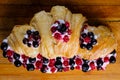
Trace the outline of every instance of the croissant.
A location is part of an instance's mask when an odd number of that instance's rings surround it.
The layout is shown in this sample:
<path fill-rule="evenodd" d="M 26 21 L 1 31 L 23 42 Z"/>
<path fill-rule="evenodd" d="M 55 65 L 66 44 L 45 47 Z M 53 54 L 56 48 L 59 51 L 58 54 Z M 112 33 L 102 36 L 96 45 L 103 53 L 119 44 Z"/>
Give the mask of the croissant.
<path fill-rule="evenodd" d="M 9 36 L 5 39 L 3 41 L 1 45 L 1 49 L 3 50 L 3 56 L 7 58 L 8 58 L 9 61 L 14 63 L 14 65 L 18 67 L 22 65 L 29 71 L 33 71 L 35 69 L 41 70 L 43 72 L 49 73 L 53 73 L 63 71 L 73 70 L 74 68 L 79 69 L 80 69 L 85 72 L 95 69 L 100 70 L 104 70 L 107 64 L 116 62 L 116 55 L 117 43 L 113 33 L 112 32 L 109 28 L 109 27 L 101 25 L 96 27 L 97 26 L 90 26 L 86 21 L 88 20 L 81 14 L 74 14 L 64 6 L 53 6 L 50 12 L 41 11 L 35 14 L 33 18 L 31 20 L 29 25 L 16 25 L 13 29 Z"/>

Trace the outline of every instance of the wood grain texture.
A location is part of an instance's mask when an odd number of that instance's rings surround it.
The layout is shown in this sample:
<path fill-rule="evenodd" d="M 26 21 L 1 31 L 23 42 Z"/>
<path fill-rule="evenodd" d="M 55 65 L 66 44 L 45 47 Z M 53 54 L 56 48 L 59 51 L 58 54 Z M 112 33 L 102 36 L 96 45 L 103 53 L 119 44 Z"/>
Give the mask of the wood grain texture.
<path fill-rule="evenodd" d="M 65 72 L 60 73 L 60 72 L 53 74 L 48 74 L 42 73 L 39 71 L 38 70 L 30 72 L 25 69 L 26 68 L 21 67 L 17 68 L 5 58 L 3 58 L 1 49 L 0 52 L 0 70 L 1 68 L 0 75 L 0 80 L 120 80 L 120 67 L 119 69 L 120 63 L 120 54 L 119 56 L 120 50 L 120 34 L 119 36 L 120 28 L 120 0 L 0 0 L 0 11 L 1 9 L 0 16 L 0 43 L 1 43 L 3 39 L 7 37 L 10 33 L 14 25 L 30 24 L 29 23 L 30 19 L 33 17 L 34 13 L 35 13 L 41 10 L 50 11 L 51 7 L 54 5 L 63 5 L 67 7 L 73 12 L 77 13 L 81 13 L 88 18 L 90 24 L 93 25 L 97 25 L 102 24 L 106 25 L 110 27 L 114 33 L 118 42 L 117 58 L 117 62 L 114 64 L 112 64 L 108 65 L 105 71 L 93 71 L 85 73 L 81 71 L 77 70 L 76 70 Z"/>

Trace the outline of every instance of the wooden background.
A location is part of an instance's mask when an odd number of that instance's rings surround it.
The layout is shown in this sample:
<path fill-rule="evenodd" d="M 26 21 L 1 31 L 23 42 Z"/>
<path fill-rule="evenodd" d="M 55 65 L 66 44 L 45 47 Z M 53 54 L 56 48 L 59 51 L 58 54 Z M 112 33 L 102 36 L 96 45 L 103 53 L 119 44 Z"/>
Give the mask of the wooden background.
<path fill-rule="evenodd" d="M 120 80 L 120 57 L 119 53 L 120 51 L 119 47 L 120 41 L 120 34 L 119 36 L 120 28 L 120 0 L 0 0 L 0 43 L 4 38 L 8 36 L 10 32 L 14 25 L 19 24 L 29 24 L 30 19 L 32 18 L 35 13 L 41 10 L 50 11 L 51 7 L 55 5 L 63 5 L 69 8 L 72 12 L 77 13 L 81 13 L 88 18 L 90 24 L 93 25 L 104 24 L 110 26 L 113 31 L 115 34 L 116 38 L 118 41 L 118 47 L 117 62 L 114 64 L 108 65 L 106 70 L 104 71 L 93 71 L 85 73 L 81 71 L 75 70 L 67 72 L 58 73 L 52 74 L 44 74 L 39 71 L 35 71 L 29 72 L 25 69 L 23 67 L 17 68 L 6 59 L 2 57 L 2 52 L 0 49 L 0 80 L 42 80 Z"/>

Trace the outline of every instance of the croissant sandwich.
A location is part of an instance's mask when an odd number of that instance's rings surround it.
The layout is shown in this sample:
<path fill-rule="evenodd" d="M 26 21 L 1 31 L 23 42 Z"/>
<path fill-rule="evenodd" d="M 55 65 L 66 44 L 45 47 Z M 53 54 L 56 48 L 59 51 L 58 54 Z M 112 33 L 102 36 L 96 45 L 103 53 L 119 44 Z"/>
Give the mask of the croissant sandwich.
<path fill-rule="evenodd" d="M 99 25 L 101 26 L 90 26 L 86 21 L 88 20 L 81 14 L 75 14 L 63 6 L 53 6 L 50 12 L 41 11 L 35 14 L 33 18 L 31 20 L 29 25 L 15 25 L 9 36 L 5 39 L 3 41 L 1 45 L 1 49 L 3 50 L 3 56 L 7 58 L 10 62 L 14 63 L 14 65 L 18 67 L 22 65 L 29 71 L 34 71 L 32 70 L 37 69 L 45 73 L 52 73 L 71 70 L 76 69 L 80 69 L 84 72 L 90 71 L 95 69 L 100 70 L 104 70 L 107 64 L 116 62 L 116 55 L 117 43 L 113 33 L 112 32 L 109 28 L 110 27 Z"/>

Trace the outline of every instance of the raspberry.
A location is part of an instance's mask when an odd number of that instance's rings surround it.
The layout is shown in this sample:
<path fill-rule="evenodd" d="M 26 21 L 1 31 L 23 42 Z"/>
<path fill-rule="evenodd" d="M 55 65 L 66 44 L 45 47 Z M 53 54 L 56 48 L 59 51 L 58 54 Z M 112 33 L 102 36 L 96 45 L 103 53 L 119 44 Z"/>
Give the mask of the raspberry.
<path fill-rule="evenodd" d="M 42 55 L 40 54 L 38 54 L 37 57 L 38 59 L 42 59 Z"/>
<path fill-rule="evenodd" d="M 63 42 L 68 42 L 69 40 L 69 38 L 66 34 L 63 39 L 65 41 Z"/>
<path fill-rule="evenodd" d="M 108 56 L 107 58 L 106 56 L 104 59 L 104 62 L 108 62 L 109 60 Z"/>
<path fill-rule="evenodd" d="M 41 69 L 42 67 L 42 62 L 40 61 L 38 61 L 35 63 L 36 69 Z"/>
<path fill-rule="evenodd" d="M 52 27 L 51 30 L 52 34 L 53 33 L 57 30 L 57 27 Z"/>
<path fill-rule="evenodd" d="M 67 28 L 70 26 L 69 22 L 66 21 L 65 24 Z"/>
<path fill-rule="evenodd" d="M 13 51 L 9 50 L 7 50 L 7 57 L 11 57 L 13 55 Z"/>
<path fill-rule="evenodd" d="M 11 62 L 13 62 L 13 58 L 12 57 L 8 57 L 8 60 Z"/>
<path fill-rule="evenodd" d="M 51 71 L 53 74 L 56 70 L 56 68 L 54 67 L 53 68 L 52 66 Z"/>
<path fill-rule="evenodd" d="M 72 32 L 69 28 L 67 32 L 68 34 L 69 36 Z"/>
<path fill-rule="evenodd" d="M 61 38 L 61 34 L 59 33 L 55 33 L 54 37 L 56 38 L 54 39 L 60 40 Z"/>
<path fill-rule="evenodd" d="M 91 62 L 90 64 L 91 70 L 94 70 L 95 69 L 95 65 L 94 62 Z"/>
<path fill-rule="evenodd" d="M 67 60 L 63 62 L 64 66 L 68 66 L 69 64 L 69 60 L 68 62 Z"/>
<path fill-rule="evenodd" d="M 82 60 L 80 58 L 76 58 L 76 63 L 77 65 L 81 65 L 82 64 Z"/>
<path fill-rule="evenodd" d="M 52 67 L 53 67 L 55 63 L 55 59 L 50 59 L 49 65 L 47 66 Z"/>
<path fill-rule="evenodd" d="M 80 70 L 80 66 L 77 66 L 74 68 Z"/>
<path fill-rule="evenodd" d="M 64 72 L 69 71 L 69 67 L 64 67 L 63 70 L 66 71 Z"/>

